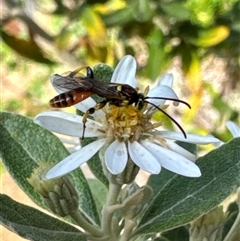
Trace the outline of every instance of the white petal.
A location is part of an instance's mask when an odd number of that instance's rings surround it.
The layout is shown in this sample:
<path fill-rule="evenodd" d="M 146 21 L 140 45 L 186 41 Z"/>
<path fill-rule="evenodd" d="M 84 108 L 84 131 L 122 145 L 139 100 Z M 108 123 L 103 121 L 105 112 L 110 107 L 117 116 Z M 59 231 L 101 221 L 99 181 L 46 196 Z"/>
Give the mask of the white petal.
<path fill-rule="evenodd" d="M 158 79 L 157 84 L 158 85 L 164 85 L 168 86 L 172 88 L 174 79 L 173 74 L 169 73 L 171 74 L 166 74 Z M 178 106 L 179 104 L 179 102 L 175 101 L 173 103 L 174 106 Z"/>
<path fill-rule="evenodd" d="M 129 154 L 133 162 L 142 169 L 152 174 L 156 174 L 160 173 L 161 169 L 161 167 L 159 163 L 155 157 L 146 149 L 139 143 L 136 141 L 135 141 L 131 143 L 128 140 L 128 148 Z"/>
<path fill-rule="evenodd" d="M 104 119 L 106 119 L 106 115 L 104 111 L 100 109 L 98 110 L 96 110 L 92 116 L 93 116 L 94 120 L 97 120 L 95 121 L 102 123 L 100 122 Z"/>
<path fill-rule="evenodd" d="M 75 105 L 74 106 L 79 110 L 85 113 L 85 112 L 96 105 L 96 102 L 90 97 L 88 97 L 88 98 L 82 101 Z"/>
<path fill-rule="evenodd" d="M 66 135 L 78 137 L 82 137 L 83 128 L 82 117 L 83 116 L 80 116 L 64 112 L 56 111 L 52 111 L 48 112 L 44 112 L 37 115 L 34 120 L 35 123 L 49 130 L 50 131 Z M 104 135 L 103 131 L 100 130 L 103 129 L 101 124 L 92 120 L 88 119 L 86 124 L 85 137 L 96 137 Z"/>
<path fill-rule="evenodd" d="M 132 87 L 136 87 L 136 78 L 135 80 L 136 70 L 137 66 L 136 61 L 132 56 L 128 55 L 124 57 L 123 57 L 118 64 L 115 69 L 111 79 L 111 82 L 114 82 L 124 84 L 128 84 L 132 86 Z"/>
<path fill-rule="evenodd" d="M 160 77 L 159 79 L 158 77 L 157 84 L 158 85 L 165 85 L 171 87 L 172 87 L 174 79 L 173 74 L 165 74 L 165 75 Z"/>
<path fill-rule="evenodd" d="M 150 90 L 147 96 L 149 97 L 148 101 L 158 106 L 162 105 L 167 101 L 163 99 L 151 99 L 151 97 L 162 97 L 167 98 L 178 99 L 178 97 L 171 87 L 164 85 L 158 85 Z"/>
<path fill-rule="evenodd" d="M 91 143 L 90 144 L 85 146 L 78 151 L 70 155 L 61 161 L 52 168 L 50 169 L 46 175 L 46 179 L 50 179 L 59 177 L 64 175 L 74 170 L 87 161 L 95 154 L 96 154 L 99 149 L 106 143 L 106 139 L 100 139 L 96 141 Z"/>
<path fill-rule="evenodd" d="M 181 132 L 160 131 L 159 131 L 154 132 L 163 137 L 167 139 L 177 140 L 190 143 L 201 144 L 206 144 L 217 143 L 221 142 L 220 140 L 211 135 L 201 136 L 202 135 L 191 134 L 187 134 L 187 137 L 186 140 Z"/>
<path fill-rule="evenodd" d="M 126 146 L 124 142 L 120 142 L 117 140 L 115 140 L 107 149 L 105 153 L 105 162 L 108 169 L 112 174 L 116 175 L 120 173 L 122 173 L 126 166 L 128 158 L 128 155 Z"/>
<path fill-rule="evenodd" d="M 63 142 L 63 143 L 69 152 L 71 153 L 75 152 L 81 148 L 80 142 L 78 137 L 72 138 L 74 137 L 60 137 L 61 142 Z"/>
<path fill-rule="evenodd" d="M 169 148 L 170 149 L 179 154 L 183 156 L 189 160 L 193 161 L 193 163 L 196 159 L 196 156 L 190 152 L 180 146 L 174 142 L 166 139 L 165 142 L 166 140 L 167 145 Z"/>
<path fill-rule="evenodd" d="M 217 143 L 213 143 L 213 144 L 215 148 L 218 148 L 226 143 L 223 142 L 221 141 Z"/>
<path fill-rule="evenodd" d="M 235 123 L 231 121 L 227 121 L 226 125 L 229 130 L 233 136 L 234 138 L 239 137 L 240 137 L 240 127 L 235 124 Z"/>
<path fill-rule="evenodd" d="M 200 170 L 196 164 L 182 156 L 172 151 L 162 147 L 156 144 L 146 141 L 142 141 L 141 144 L 153 154 L 157 159 L 160 162 L 161 166 L 173 172 L 184 176 L 193 177 L 197 177 L 201 176 L 201 174 Z"/>
<path fill-rule="evenodd" d="M 79 146 L 67 147 L 67 150 L 71 153 L 73 153 L 77 151 L 81 148 L 80 144 Z"/>

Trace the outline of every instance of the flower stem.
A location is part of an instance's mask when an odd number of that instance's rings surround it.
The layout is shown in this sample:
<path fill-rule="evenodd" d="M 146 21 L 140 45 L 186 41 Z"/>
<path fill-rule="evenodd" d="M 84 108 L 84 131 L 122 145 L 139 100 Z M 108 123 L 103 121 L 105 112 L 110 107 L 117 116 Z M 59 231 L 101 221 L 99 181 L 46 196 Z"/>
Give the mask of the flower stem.
<path fill-rule="evenodd" d="M 136 222 L 134 220 L 126 219 L 125 220 L 124 231 L 120 239 L 120 241 L 129 241 L 130 239 L 130 235 L 134 227 L 136 227 Z"/>
<path fill-rule="evenodd" d="M 103 236 L 103 232 L 97 227 L 91 224 L 84 219 L 80 211 L 78 209 L 77 211 L 71 214 L 71 216 L 76 223 L 83 229 L 94 237 L 99 237 Z"/>
<path fill-rule="evenodd" d="M 111 208 L 115 205 L 118 206 L 117 203 L 117 199 L 121 190 L 121 185 L 115 184 L 114 184 L 110 182 L 108 195 L 107 198 L 106 203 L 103 209 L 102 216 L 102 232 L 112 240 L 117 240 L 116 234 L 113 233 L 112 224 L 112 220 L 114 212 L 115 209 Z"/>

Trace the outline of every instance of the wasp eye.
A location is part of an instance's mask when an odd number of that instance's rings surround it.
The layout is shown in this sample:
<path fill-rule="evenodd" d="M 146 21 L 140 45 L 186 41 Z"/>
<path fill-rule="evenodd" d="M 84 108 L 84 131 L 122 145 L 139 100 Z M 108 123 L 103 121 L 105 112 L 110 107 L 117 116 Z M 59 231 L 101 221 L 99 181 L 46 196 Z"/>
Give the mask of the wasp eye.
<path fill-rule="evenodd" d="M 88 78 L 94 79 L 94 77 L 93 70 L 89 67 L 87 67 L 86 70 L 86 74 Z"/>

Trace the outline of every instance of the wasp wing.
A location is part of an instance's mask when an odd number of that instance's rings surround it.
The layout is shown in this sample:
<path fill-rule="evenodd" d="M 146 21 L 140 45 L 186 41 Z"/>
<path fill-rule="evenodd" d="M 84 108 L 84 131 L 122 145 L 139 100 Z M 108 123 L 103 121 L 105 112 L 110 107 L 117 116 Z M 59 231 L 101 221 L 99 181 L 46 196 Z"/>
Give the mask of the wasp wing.
<path fill-rule="evenodd" d="M 67 76 L 63 76 L 56 74 L 50 78 L 50 79 L 54 87 L 59 93 L 66 92 L 70 90 L 75 90 L 81 92 L 87 91 L 91 91 L 92 93 L 108 99 L 116 99 L 121 100 L 125 99 L 127 95 L 125 94 L 126 93 L 121 91 L 121 86 L 124 90 L 127 87 L 134 90 L 135 92 L 135 89 L 129 85 L 116 83 L 109 83 L 101 81 L 91 78 L 80 76 L 71 76 L 71 73 Z"/>
<path fill-rule="evenodd" d="M 57 91 L 58 92 L 65 92 L 71 90 L 84 91 L 88 91 L 92 89 L 93 88 L 93 84 L 91 80 L 90 82 L 89 79 L 85 77 L 77 77 L 63 76 L 56 74 L 50 78 L 52 84 Z"/>
<path fill-rule="evenodd" d="M 121 100 L 126 98 L 125 97 L 121 91 L 121 88 L 122 84 L 114 83 L 110 83 L 99 81 L 100 80 L 90 79 L 92 80 L 94 84 L 92 90 L 93 93 L 105 98 L 110 99 L 117 99 Z M 120 88 L 119 87 L 120 85 Z"/>

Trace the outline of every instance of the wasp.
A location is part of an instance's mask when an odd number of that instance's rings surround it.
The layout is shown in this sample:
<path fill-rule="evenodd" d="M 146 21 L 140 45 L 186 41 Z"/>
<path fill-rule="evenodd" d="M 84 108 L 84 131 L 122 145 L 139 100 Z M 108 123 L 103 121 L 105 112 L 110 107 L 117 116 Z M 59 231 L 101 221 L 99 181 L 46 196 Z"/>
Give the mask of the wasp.
<path fill-rule="evenodd" d="M 94 94 L 98 95 L 104 99 L 86 112 L 83 117 L 83 128 L 82 139 L 84 139 L 84 135 L 86 127 L 87 118 L 89 114 L 93 114 L 97 110 L 102 108 L 108 103 L 120 107 L 134 104 L 140 111 L 144 106 L 146 102 L 151 105 L 163 113 L 175 123 L 179 128 L 182 132 L 186 139 L 186 133 L 177 121 L 176 121 L 162 109 L 156 105 L 146 100 L 149 99 L 161 99 L 174 101 L 182 103 L 186 105 L 191 108 L 187 102 L 177 99 L 173 98 L 159 97 L 148 97 L 143 94 L 138 92 L 138 90 L 127 84 L 113 83 L 109 83 L 98 80 L 94 78 L 93 70 L 90 67 L 81 67 L 77 69 L 64 76 L 57 74 L 53 75 L 51 79 L 53 86 L 62 91 L 62 93 L 56 96 L 49 101 L 49 106 L 56 108 L 60 108 L 69 107 L 78 103 L 86 99 Z M 85 68 L 86 68 L 86 76 L 79 75 L 79 72 Z"/>

